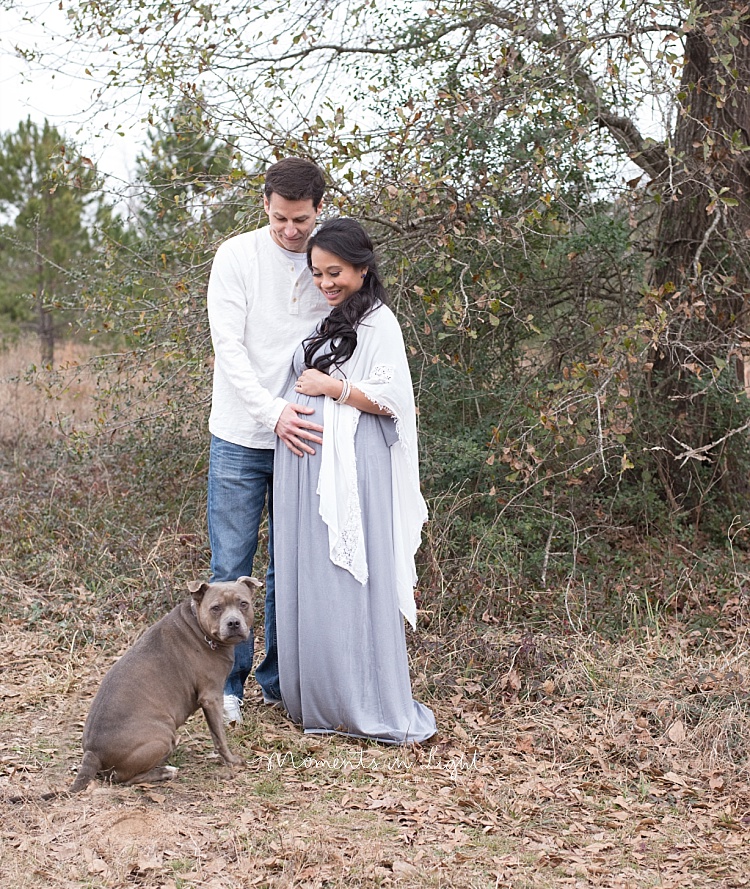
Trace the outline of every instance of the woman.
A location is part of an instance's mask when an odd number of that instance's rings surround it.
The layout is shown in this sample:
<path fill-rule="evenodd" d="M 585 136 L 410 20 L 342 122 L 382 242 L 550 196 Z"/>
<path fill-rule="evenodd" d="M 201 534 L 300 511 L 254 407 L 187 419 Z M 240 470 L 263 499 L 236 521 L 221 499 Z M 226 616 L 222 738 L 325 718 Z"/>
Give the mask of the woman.
<path fill-rule="evenodd" d="M 314 280 L 333 310 L 296 352 L 286 399 L 316 409 L 307 419 L 323 425 L 323 443 L 314 456 L 294 454 L 284 443 L 277 443 L 274 472 L 274 537 L 280 682 L 283 702 L 292 719 L 310 733 L 337 733 L 401 744 L 425 741 L 436 732 L 433 712 L 412 699 L 403 618 L 416 623 L 414 556 L 428 512 L 419 489 L 416 419 L 412 386 L 400 326 L 386 303 L 386 294 L 377 272 L 372 242 L 357 221 L 345 218 L 327 221 L 309 241 L 307 258 Z"/>

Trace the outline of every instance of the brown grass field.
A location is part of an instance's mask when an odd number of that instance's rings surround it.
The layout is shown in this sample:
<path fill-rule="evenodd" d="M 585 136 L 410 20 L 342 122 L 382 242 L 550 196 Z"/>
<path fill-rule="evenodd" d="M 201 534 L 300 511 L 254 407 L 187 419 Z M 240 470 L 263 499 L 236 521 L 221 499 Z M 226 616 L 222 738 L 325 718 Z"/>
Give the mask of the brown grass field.
<path fill-rule="evenodd" d="M 0 702 L 0 882 L 9 889 L 162 887 L 166 889 L 265 887 L 569 887 L 738 887 L 750 885 L 750 678 L 746 568 L 739 556 L 729 569 L 708 575 L 696 555 L 678 609 L 663 609 L 649 625 L 611 639 L 551 614 L 547 623 L 473 615 L 440 619 L 441 600 L 451 589 L 420 591 L 429 618 L 409 639 L 415 695 L 435 708 L 440 733 L 431 745 L 398 750 L 344 739 L 305 736 L 249 689 L 244 725 L 230 734 L 230 744 L 246 761 L 234 774 L 217 761 L 201 714 L 184 726 L 172 761 L 181 771 L 168 784 L 125 788 L 94 782 L 81 796 L 41 800 L 42 793 L 67 787 L 79 762 L 81 726 L 102 674 L 141 631 L 181 596 L 185 578 L 207 570 L 200 507 L 157 522 L 128 538 L 127 553 L 118 554 L 113 542 L 142 506 L 130 465 L 121 470 L 99 452 L 91 465 L 51 456 L 54 445 L 94 421 L 93 383 L 51 374 L 17 378 L 26 358 L 21 350 L 0 355 Z M 567 613 L 585 592 L 588 609 L 597 607 L 596 591 L 607 582 L 592 572 L 584 589 L 522 591 L 545 601 L 566 599 Z M 79 349 L 64 358 L 69 362 L 87 356 Z"/>
<path fill-rule="evenodd" d="M 34 340 L 20 342 L 0 351 L 0 434 L 6 443 L 22 437 L 32 436 L 38 439 L 69 432 L 72 427 L 86 427 L 94 417 L 94 395 L 97 387 L 89 375 L 81 376 L 77 371 L 92 354 L 90 349 L 65 341 L 58 344 L 54 371 L 44 371 L 37 368 L 39 348 Z"/>

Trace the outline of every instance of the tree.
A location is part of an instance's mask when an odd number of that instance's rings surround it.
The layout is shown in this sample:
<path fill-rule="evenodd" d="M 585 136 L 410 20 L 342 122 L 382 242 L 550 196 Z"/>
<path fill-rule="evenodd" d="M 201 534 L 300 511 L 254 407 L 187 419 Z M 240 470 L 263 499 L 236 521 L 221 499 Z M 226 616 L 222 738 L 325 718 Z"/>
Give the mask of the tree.
<path fill-rule="evenodd" d="M 201 97 L 196 95 L 191 98 L 183 97 L 172 111 L 163 112 L 156 126 L 149 131 L 147 152 L 138 157 L 136 175 L 137 181 L 144 189 L 137 215 L 143 230 L 156 237 L 180 242 L 179 233 L 194 225 L 204 225 L 216 234 L 228 231 L 233 223 L 230 199 L 235 197 L 231 185 L 246 177 L 230 137 L 221 141 L 210 134 L 210 126 L 204 118 Z"/>
<path fill-rule="evenodd" d="M 699 517 L 708 496 L 735 491 L 748 459 L 743 429 L 747 405 L 735 367 L 744 364 L 744 301 L 747 288 L 749 12 L 730 0 L 661 0 L 630 3 L 536 2 L 532 0 L 448 0 L 434 4 L 346 3 L 334 0 L 287 4 L 282 16 L 271 1 L 248 7 L 228 0 L 198 7 L 186 0 L 170 0 L 155 7 L 126 0 L 114 7 L 88 3 L 73 12 L 80 40 L 105 39 L 119 60 L 108 76 L 112 89 L 147 89 L 158 105 L 200 92 L 206 133 L 233 132 L 238 150 L 259 163 L 289 151 L 309 155 L 329 169 L 335 208 L 363 217 L 378 235 L 392 269 L 391 282 L 423 382 L 423 423 L 435 411 L 433 434 L 466 458 L 457 470 L 489 503 L 551 489 L 550 477 L 616 495 L 638 473 L 657 474 L 671 511 Z M 445 441 L 445 430 L 456 427 L 462 437 L 459 449 Z"/>
<path fill-rule="evenodd" d="M 128 209 L 128 216 L 100 217 L 99 273 L 92 285 L 79 291 L 78 307 L 91 337 L 118 348 L 96 363 L 99 396 L 105 407 L 100 416 L 110 429 L 128 430 L 138 442 L 162 435 L 168 429 L 170 435 L 189 435 L 196 426 L 203 432 L 204 419 L 200 412 L 208 397 L 206 367 L 211 347 L 205 315 L 205 284 L 210 261 L 219 243 L 235 225 L 235 214 L 247 212 L 246 192 L 250 184 L 260 188 L 245 171 L 230 139 L 218 139 L 207 133 L 199 94 L 190 93 L 169 110 L 153 111 L 147 145 L 137 159 L 136 178 L 129 186 L 119 209 Z M 132 410 L 138 404 L 137 423 Z"/>
<path fill-rule="evenodd" d="M 652 391 L 673 400 L 679 407 L 669 433 L 671 449 L 684 462 L 684 454 L 714 452 L 724 465 L 723 480 L 712 465 L 709 481 L 720 480 L 733 503 L 747 494 L 747 435 L 741 437 L 733 447 L 722 440 L 720 449 L 710 443 L 725 437 L 728 425 L 741 426 L 746 418 L 746 398 L 735 408 L 739 392 L 750 393 L 750 352 L 746 303 L 750 287 L 750 161 L 750 17 L 747 6 L 716 0 L 695 4 L 685 24 L 685 47 L 674 134 L 661 155 L 652 151 L 655 177 L 663 202 L 656 239 L 651 279 L 654 310 L 666 312 L 658 347 L 653 357 Z M 668 497 L 675 506 L 687 500 L 699 509 L 706 483 L 701 477 L 700 464 L 681 476 L 657 457 L 657 466 Z M 687 495 L 690 484 L 698 495 Z"/>
<path fill-rule="evenodd" d="M 0 141 L 0 209 L 8 220 L 0 233 L 3 248 L 0 254 L 6 303 L 19 318 L 24 318 L 24 311 L 18 307 L 25 295 L 32 296 L 43 365 L 52 364 L 57 333 L 53 309 L 61 307 L 64 301 L 83 282 L 85 260 L 93 251 L 87 223 L 94 220 L 92 203 L 99 199 L 93 194 L 96 178 L 93 163 L 68 145 L 57 129 L 46 122 L 40 127 L 30 119 L 20 124 L 16 132 L 5 134 Z"/>

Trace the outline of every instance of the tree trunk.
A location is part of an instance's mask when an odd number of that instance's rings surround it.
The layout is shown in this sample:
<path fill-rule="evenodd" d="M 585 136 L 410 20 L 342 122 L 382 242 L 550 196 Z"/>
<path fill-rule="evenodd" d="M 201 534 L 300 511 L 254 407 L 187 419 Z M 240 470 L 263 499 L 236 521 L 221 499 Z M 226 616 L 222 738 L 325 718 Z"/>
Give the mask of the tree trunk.
<path fill-rule="evenodd" d="M 40 343 L 40 358 L 42 366 L 51 366 L 54 360 L 55 335 L 54 328 L 54 321 L 52 313 L 44 304 L 44 291 L 40 290 L 37 297 L 38 330 Z"/>
<path fill-rule="evenodd" d="M 699 5 L 695 27 L 688 34 L 671 163 L 658 182 L 662 187 L 663 205 L 656 240 L 652 284 L 659 307 L 665 309 L 669 320 L 653 363 L 652 394 L 655 406 L 671 404 L 669 425 L 661 428 L 657 444 L 675 452 L 675 440 L 695 449 L 726 434 L 726 422 L 734 422 L 730 403 L 745 387 L 745 366 L 750 364 L 750 340 L 746 334 L 750 277 L 750 152 L 750 14 L 747 7 L 720 0 L 708 0 Z M 684 469 L 662 459 L 661 468 L 667 468 L 667 495 L 680 501 L 685 507 L 700 510 L 702 485 L 694 473 L 701 468 L 690 461 Z M 746 487 L 744 471 L 729 481 L 732 490 Z M 715 385 L 714 372 L 726 367 L 722 378 Z M 724 393 L 724 410 L 713 403 Z"/>
<path fill-rule="evenodd" d="M 653 280 L 657 288 L 671 282 L 679 287 L 688 287 L 690 294 L 704 296 L 709 281 L 714 282 L 722 275 L 738 279 L 732 290 L 735 296 L 745 296 L 748 278 L 746 262 L 747 250 L 735 250 L 750 228 L 750 159 L 746 153 L 750 140 L 750 13 L 739 14 L 726 0 L 710 0 L 702 4 L 703 15 L 697 27 L 686 36 L 686 56 L 680 94 L 683 98 L 674 138 L 675 160 L 671 166 L 657 240 L 657 264 Z"/>
<path fill-rule="evenodd" d="M 40 360 L 42 366 L 51 366 L 54 360 L 54 326 L 52 313 L 46 305 L 46 287 L 47 277 L 45 259 L 47 248 L 39 219 L 36 219 L 36 297 L 37 327 L 40 344 Z"/>

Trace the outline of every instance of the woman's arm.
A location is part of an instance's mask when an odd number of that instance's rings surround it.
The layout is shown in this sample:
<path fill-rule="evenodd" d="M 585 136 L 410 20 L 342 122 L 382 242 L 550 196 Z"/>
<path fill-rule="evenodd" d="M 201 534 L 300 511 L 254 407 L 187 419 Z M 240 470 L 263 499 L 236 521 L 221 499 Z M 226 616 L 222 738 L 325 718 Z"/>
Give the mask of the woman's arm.
<path fill-rule="evenodd" d="M 307 369 L 302 372 L 295 386 L 295 391 L 301 394 L 312 396 L 324 395 L 336 400 L 342 395 L 345 383 L 315 369 Z M 363 412 L 385 416 L 391 416 L 390 411 L 379 407 L 355 387 L 351 386 L 349 394 L 344 403 L 349 405 Z"/>

